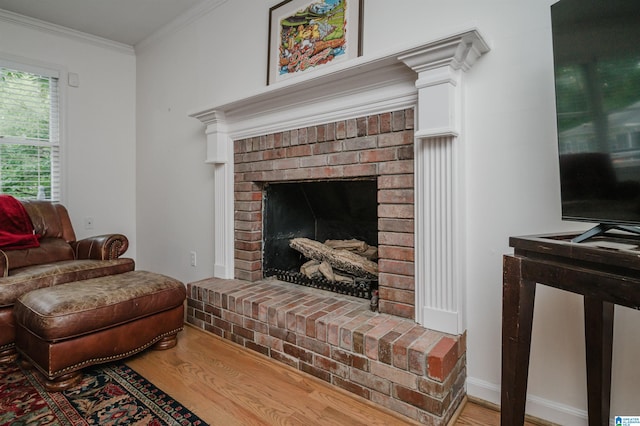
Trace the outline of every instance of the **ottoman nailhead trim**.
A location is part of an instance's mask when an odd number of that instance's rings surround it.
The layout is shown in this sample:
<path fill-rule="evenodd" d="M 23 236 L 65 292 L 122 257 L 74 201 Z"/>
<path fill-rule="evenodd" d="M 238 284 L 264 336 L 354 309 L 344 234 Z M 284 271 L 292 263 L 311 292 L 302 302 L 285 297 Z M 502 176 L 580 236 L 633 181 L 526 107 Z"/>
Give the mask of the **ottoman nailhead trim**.
<path fill-rule="evenodd" d="M 0 351 L 8 349 L 15 347 L 15 343 L 13 342 L 11 343 L 10 343 L 0 346 Z"/>
<path fill-rule="evenodd" d="M 137 348 L 121 354 L 107 357 L 92 358 L 77 364 L 66 367 L 63 369 L 54 372 L 50 375 L 55 376 L 66 373 L 66 372 L 78 370 L 88 365 L 112 361 L 125 358 L 142 351 L 151 346 L 163 338 L 177 333 L 183 330 L 183 327 L 161 334 L 148 343 Z"/>

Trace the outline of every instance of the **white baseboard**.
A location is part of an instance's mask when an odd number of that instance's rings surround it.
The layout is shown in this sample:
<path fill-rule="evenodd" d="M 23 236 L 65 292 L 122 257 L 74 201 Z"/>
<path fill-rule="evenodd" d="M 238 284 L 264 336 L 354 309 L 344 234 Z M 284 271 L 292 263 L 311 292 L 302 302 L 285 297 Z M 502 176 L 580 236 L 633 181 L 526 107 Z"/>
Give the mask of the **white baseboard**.
<path fill-rule="evenodd" d="M 532 395 L 527 395 L 526 413 L 531 416 L 564 426 L 583 426 L 587 425 L 587 411 L 572 407 Z M 495 384 L 471 377 L 467 377 L 467 393 L 469 397 L 482 400 L 500 406 L 500 386 Z"/>

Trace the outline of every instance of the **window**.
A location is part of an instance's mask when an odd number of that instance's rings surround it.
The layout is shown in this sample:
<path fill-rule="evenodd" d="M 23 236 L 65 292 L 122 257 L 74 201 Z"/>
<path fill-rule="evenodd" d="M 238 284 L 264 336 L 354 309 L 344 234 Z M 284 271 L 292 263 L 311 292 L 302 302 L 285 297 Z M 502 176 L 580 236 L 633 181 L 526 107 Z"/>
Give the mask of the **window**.
<path fill-rule="evenodd" d="M 17 66 L 5 67 L 0 62 L 0 193 L 11 195 L 23 199 L 46 199 L 56 201 L 60 200 L 60 155 L 58 73 L 51 71 Z"/>

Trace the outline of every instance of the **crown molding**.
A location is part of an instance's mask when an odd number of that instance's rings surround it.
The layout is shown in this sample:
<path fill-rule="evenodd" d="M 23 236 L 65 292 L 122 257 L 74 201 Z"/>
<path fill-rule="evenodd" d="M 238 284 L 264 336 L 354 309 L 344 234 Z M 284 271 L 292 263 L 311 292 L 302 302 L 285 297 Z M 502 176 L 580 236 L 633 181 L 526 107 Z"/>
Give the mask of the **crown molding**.
<path fill-rule="evenodd" d="M 50 34 L 64 37 L 78 41 L 89 43 L 100 47 L 114 50 L 124 54 L 135 55 L 134 47 L 103 38 L 44 21 L 1 9 L 0 10 L 0 21 L 7 22 Z"/>
<path fill-rule="evenodd" d="M 203 0 L 202 2 L 194 6 L 140 42 L 135 45 L 135 50 L 138 51 L 147 47 L 159 40 L 182 29 L 188 25 L 214 10 L 228 1 L 229 0 Z"/>

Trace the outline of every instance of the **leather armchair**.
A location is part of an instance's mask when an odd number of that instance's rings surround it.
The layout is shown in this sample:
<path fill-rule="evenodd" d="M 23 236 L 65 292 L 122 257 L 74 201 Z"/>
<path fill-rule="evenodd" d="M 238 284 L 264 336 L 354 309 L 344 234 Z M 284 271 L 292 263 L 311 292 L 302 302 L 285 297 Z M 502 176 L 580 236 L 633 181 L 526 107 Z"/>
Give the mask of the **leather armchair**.
<path fill-rule="evenodd" d="M 46 201 L 22 201 L 39 238 L 40 246 L 35 248 L 8 250 L 0 250 L 0 363 L 13 361 L 16 357 L 15 344 L 15 319 L 13 313 L 14 302 L 23 294 L 36 289 L 71 282 L 132 271 L 135 267 L 133 259 L 121 257 L 128 249 L 128 240 L 123 234 L 112 234 L 96 236 L 77 241 L 67 210 L 63 205 Z"/>

